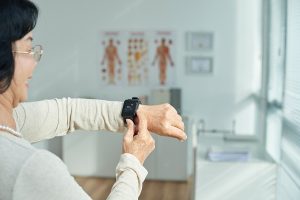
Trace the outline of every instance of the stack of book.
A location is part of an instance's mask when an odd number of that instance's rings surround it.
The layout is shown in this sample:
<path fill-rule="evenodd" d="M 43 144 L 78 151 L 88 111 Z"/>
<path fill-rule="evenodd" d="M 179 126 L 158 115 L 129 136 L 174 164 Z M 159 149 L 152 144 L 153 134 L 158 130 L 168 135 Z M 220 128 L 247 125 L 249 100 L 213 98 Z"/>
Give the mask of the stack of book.
<path fill-rule="evenodd" d="M 223 150 L 212 148 L 211 147 L 208 151 L 207 155 L 207 159 L 211 161 L 248 161 L 250 158 L 250 153 L 248 150 L 236 149 L 228 150 Z"/>

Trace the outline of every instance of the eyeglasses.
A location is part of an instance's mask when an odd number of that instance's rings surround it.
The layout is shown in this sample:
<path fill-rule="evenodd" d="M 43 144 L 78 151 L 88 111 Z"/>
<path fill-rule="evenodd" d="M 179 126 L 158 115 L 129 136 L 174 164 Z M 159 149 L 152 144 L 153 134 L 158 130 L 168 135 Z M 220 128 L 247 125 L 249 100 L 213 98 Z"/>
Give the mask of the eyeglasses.
<path fill-rule="evenodd" d="M 37 45 L 35 46 L 29 51 L 12 51 L 13 53 L 28 54 L 33 56 L 33 58 L 37 61 L 35 62 L 39 62 L 43 53 L 43 49 L 41 45 Z"/>

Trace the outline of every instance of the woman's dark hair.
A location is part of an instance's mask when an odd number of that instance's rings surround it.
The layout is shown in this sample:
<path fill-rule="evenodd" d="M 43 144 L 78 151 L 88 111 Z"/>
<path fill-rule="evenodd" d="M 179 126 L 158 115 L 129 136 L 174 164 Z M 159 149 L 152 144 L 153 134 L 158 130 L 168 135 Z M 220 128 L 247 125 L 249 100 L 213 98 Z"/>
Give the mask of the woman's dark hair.
<path fill-rule="evenodd" d="M 24 37 L 28 33 L 33 30 L 36 24 L 38 16 L 38 9 L 35 4 L 28 0 L 0 0 L 0 94 L 6 91 L 9 87 L 11 83 L 15 69 L 14 64 L 14 59 L 12 51 L 12 43 Z"/>

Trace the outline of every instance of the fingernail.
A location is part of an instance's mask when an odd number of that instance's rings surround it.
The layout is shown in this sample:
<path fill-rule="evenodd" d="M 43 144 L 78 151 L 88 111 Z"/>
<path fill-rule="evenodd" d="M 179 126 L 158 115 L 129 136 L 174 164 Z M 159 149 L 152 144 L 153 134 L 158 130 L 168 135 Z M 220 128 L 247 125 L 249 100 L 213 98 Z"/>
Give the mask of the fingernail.
<path fill-rule="evenodd" d="M 181 142 L 185 142 L 183 141 L 187 140 L 187 137 L 186 134 L 184 138 L 179 141 Z"/>

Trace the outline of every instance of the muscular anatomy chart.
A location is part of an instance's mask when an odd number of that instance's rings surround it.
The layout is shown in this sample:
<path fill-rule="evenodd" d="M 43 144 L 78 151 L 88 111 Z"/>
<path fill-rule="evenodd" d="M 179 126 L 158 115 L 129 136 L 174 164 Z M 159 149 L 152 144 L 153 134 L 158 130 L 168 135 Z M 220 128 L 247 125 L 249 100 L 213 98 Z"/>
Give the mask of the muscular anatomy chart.
<path fill-rule="evenodd" d="M 107 32 L 103 35 L 107 38 L 103 38 L 102 43 L 103 53 L 101 61 L 101 71 L 102 81 L 106 82 L 106 83 L 111 85 L 115 85 L 121 82 L 123 77 L 122 74 L 122 62 L 119 55 L 120 48 L 121 44 L 118 32 Z"/>
<path fill-rule="evenodd" d="M 174 61 L 175 53 L 175 41 L 173 32 L 165 31 L 150 32 L 140 31 L 123 32 L 119 31 L 109 31 L 101 33 L 101 59 L 100 63 L 101 73 L 101 82 L 109 85 L 124 86 L 124 85 L 133 86 L 149 85 L 156 86 L 166 86 L 174 84 L 175 80 L 175 65 Z"/>
<path fill-rule="evenodd" d="M 169 65 L 173 67 L 174 65 L 173 61 L 170 54 L 170 47 L 172 44 L 172 40 L 166 41 L 166 39 L 164 38 L 162 38 L 159 43 L 156 39 L 155 43 L 158 44 L 156 49 L 155 56 L 154 60 L 152 65 L 155 65 L 157 62 L 159 69 L 159 79 L 160 85 L 165 85 L 167 80 L 167 68 Z"/>

